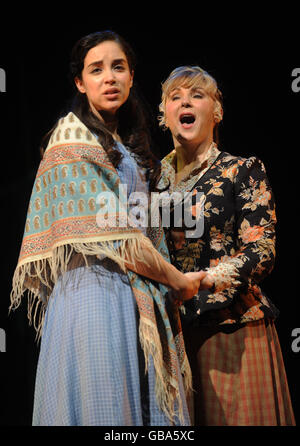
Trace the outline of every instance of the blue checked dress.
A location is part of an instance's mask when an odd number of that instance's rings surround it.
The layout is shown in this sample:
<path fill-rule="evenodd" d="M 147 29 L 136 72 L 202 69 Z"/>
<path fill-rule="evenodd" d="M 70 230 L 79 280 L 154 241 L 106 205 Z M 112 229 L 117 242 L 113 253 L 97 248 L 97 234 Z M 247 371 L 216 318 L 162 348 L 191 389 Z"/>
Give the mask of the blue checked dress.
<path fill-rule="evenodd" d="M 157 406 L 155 394 L 155 371 L 151 357 L 148 374 L 145 375 L 144 355 L 139 344 L 138 331 L 138 308 L 128 278 L 112 260 L 105 258 L 97 264 L 87 267 L 79 267 L 62 275 L 53 289 L 46 311 L 36 378 L 33 417 L 33 426 L 113 426 L 148 425 L 156 426 L 171 425 L 163 412 Z M 135 191 L 146 190 L 146 185 L 138 182 L 137 164 L 124 146 L 118 143 L 118 148 L 124 155 L 117 169 L 122 184 L 126 183 L 128 196 Z M 184 425 L 190 424 L 182 382 L 180 382 L 184 412 Z M 180 424 L 178 418 L 175 423 Z"/>

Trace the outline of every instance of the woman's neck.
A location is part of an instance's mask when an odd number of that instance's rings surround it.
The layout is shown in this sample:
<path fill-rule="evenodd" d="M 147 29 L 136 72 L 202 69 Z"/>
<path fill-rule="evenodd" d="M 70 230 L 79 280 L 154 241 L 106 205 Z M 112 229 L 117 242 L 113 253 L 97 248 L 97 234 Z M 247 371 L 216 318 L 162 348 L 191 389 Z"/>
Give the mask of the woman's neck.
<path fill-rule="evenodd" d="M 177 173 L 184 169 L 196 167 L 196 165 L 200 165 L 204 160 L 213 142 L 211 139 L 204 142 L 199 145 L 192 147 L 194 146 L 183 144 L 178 143 L 175 147 L 176 153 L 176 169 Z"/>
<path fill-rule="evenodd" d="M 118 124 L 118 120 L 116 116 L 117 115 L 112 115 L 105 113 L 101 112 L 99 113 L 106 127 L 113 135 L 117 133 Z"/>
<path fill-rule="evenodd" d="M 97 117 L 105 126 L 110 133 L 111 133 L 114 140 L 121 142 L 121 139 L 117 132 L 118 128 L 118 119 L 116 114 L 106 113 L 108 112 L 102 111 L 98 111 L 94 109 L 93 112 Z"/>

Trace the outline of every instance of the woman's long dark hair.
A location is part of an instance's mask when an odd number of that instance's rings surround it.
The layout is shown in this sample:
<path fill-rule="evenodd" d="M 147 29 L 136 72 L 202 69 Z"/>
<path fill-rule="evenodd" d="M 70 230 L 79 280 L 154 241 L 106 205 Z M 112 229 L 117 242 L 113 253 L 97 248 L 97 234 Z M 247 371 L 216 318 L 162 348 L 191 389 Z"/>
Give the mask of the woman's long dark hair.
<path fill-rule="evenodd" d="M 121 138 L 123 143 L 131 152 L 135 154 L 139 165 L 146 168 L 149 181 L 150 181 L 150 188 L 154 188 L 160 173 L 160 163 L 158 159 L 151 150 L 151 138 L 149 128 L 151 125 L 151 114 L 145 103 L 137 92 L 137 88 L 133 85 L 127 100 L 118 111 L 118 133 Z M 103 42 L 108 41 L 113 41 L 118 44 L 126 56 L 130 71 L 134 71 L 136 66 L 136 57 L 130 45 L 120 36 L 115 32 L 107 30 L 90 34 L 80 39 L 74 46 L 71 53 L 70 68 L 70 75 L 71 81 L 75 88 L 74 78 L 81 78 L 85 58 L 89 50 Z M 115 167 L 117 167 L 122 157 L 121 153 L 115 148 L 115 142 L 112 135 L 106 127 L 104 123 L 99 120 L 91 110 L 87 97 L 76 89 L 76 92 L 71 105 L 71 110 L 92 133 L 96 134 L 101 145 L 107 153 L 110 160 Z M 45 137 L 42 143 L 41 152 L 42 154 L 56 125 Z"/>

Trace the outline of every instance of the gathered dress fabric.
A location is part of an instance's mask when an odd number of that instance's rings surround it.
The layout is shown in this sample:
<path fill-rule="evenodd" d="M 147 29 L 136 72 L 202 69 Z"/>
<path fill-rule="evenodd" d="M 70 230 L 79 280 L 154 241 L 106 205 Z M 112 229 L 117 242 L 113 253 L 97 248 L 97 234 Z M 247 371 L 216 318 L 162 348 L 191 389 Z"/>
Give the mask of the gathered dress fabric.
<path fill-rule="evenodd" d="M 166 232 L 172 263 L 183 272 L 205 270 L 215 279 L 213 289 L 199 291 L 197 295 L 182 306 L 182 320 L 185 343 L 193 375 L 194 397 L 190 404 L 192 421 L 196 425 L 219 426 L 264 426 L 295 425 L 295 421 L 284 363 L 275 325 L 279 312 L 270 299 L 261 289 L 260 283 L 273 269 L 275 257 L 275 226 L 276 220 L 274 199 L 263 163 L 256 157 L 245 158 L 222 152 L 213 142 L 205 159 L 180 181 L 176 184 L 176 151 L 171 152 L 162 161 L 161 189 L 168 187 L 170 192 L 191 193 L 190 215 L 202 219 L 201 232 L 195 237 L 184 224 L 184 219 L 180 222 L 176 221 L 174 208 L 174 218 Z"/>

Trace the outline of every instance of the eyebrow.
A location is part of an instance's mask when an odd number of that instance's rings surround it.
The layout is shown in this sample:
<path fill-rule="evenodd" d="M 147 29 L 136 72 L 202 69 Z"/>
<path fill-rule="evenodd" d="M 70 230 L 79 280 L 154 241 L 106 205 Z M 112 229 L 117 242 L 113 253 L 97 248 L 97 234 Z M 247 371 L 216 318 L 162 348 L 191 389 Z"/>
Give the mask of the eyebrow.
<path fill-rule="evenodd" d="M 103 60 L 97 60 L 99 61 L 95 61 L 89 64 L 87 67 L 88 68 L 92 66 L 101 65 L 103 65 Z M 126 63 L 126 60 L 123 58 L 118 58 L 120 59 L 116 59 L 111 63 L 115 64 Z"/>
<path fill-rule="evenodd" d="M 169 95 L 170 95 L 176 92 L 179 92 L 181 88 L 184 88 L 189 89 L 193 92 L 197 91 L 197 90 L 201 91 L 200 90 L 205 93 L 206 91 L 203 87 L 199 86 L 189 87 L 183 87 L 180 86 L 176 87 L 171 90 L 170 89 Z"/>

